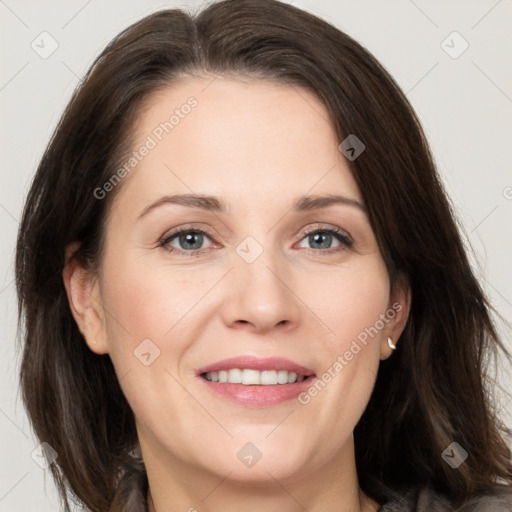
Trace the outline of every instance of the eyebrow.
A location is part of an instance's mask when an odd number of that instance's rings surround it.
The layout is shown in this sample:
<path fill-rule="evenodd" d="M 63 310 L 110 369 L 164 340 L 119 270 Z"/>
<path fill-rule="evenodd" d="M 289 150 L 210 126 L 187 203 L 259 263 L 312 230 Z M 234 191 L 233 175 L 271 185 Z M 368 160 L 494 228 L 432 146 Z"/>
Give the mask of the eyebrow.
<path fill-rule="evenodd" d="M 143 209 L 138 218 L 139 219 L 145 216 L 151 211 L 165 204 L 174 204 L 216 213 L 227 213 L 229 209 L 228 203 L 222 198 L 217 196 L 197 194 L 178 194 L 176 195 L 166 195 L 151 203 Z M 340 204 L 357 208 L 366 214 L 367 210 L 366 207 L 358 201 L 342 195 L 329 194 L 327 195 L 309 195 L 299 197 L 294 203 L 291 210 L 293 212 L 301 212 L 324 208 L 328 207 L 335 204 Z"/>

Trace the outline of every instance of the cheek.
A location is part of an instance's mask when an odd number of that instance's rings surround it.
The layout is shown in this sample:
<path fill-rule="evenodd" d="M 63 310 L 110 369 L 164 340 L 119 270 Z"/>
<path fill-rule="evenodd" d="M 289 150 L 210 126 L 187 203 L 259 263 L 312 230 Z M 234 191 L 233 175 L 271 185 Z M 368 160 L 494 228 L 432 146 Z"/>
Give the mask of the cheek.
<path fill-rule="evenodd" d="M 379 258 L 368 257 L 360 259 L 360 265 L 340 266 L 323 275 L 317 275 L 316 286 L 307 288 L 305 278 L 301 285 L 304 301 L 333 332 L 324 328 L 317 318 L 311 317 L 311 328 L 315 327 L 316 354 L 319 370 L 316 380 L 298 398 L 301 413 L 308 419 L 315 418 L 308 426 L 308 440 L 318 440 L 317 447 L 308 462 L 311 466 L 320 465 L 335 453 L 341 450 L 352 435 L 355 427 L 362 415 L 371 395 L 379 365 L 382 332 L 367 334 L 386 311 L 389 299 L 389 281 L 385 267 Z M 286 444 L 287 432 L 283 429 L 277 435 L 282 435 L 279 440 Z"/>
<path fill-rule="evenodd" d="M 180 347 L 180 337 L 175 335 L 182 326 L 181 321 L 189 314 L 191 307 L 199 301 L 204 292 L 201 286 L 202 280 L 200 273 L 181 270 L 171 272 L 142 263 L 141 259 L 126 259 L 116 260 L 105 266 L 104 275 L 109 277 L 104 280 L 102 295 L 105 305 L 109 346 L 109 351 L 114 363 L 133 356 L 133 353 L 143 341 L 149 339 L 162 351 L 172 351 L 175 358 L 184 347 Z"/>
<path fill-rule="evenodd" d="M 195 334 L 188 321 L 193 318 L 193 307 L 205 293 L 204 289 L 211 286 L 201 273 L 185 270 L 167 270 L 159 266 L 151 265 L 139 258 L 127 258 L 108 262 L 105 257 L 104 275 L 109 279 L 104 279 L 102 296 L 105 304 L 109 356 L 112 360 L 121 387 L 131 407 L 139 418 L 143 418 L 145 423 L 150 424 L 155 420 L 154 407 L 162 403 L 162 397 L 175 397 L 166 402 L 171 417 L 175 417 L 185 407 L 187 396 L 171 375 L 177 376 L 176 369 L 195 338 Z"/>
<path fill-rule="evenodd" d="M 349 349 L 353 340 L 357 340 L 363 344 L 380 337 L 382 329 L 381 315 L 385 314 L 389 299 L 389 279 L 384 265 L 379 258 L 368 258 L 358 266 L 337 269 L 324 279 L 324 286 L 316 292 L 315 302 L 318 306 L 318 315 L 332 332 L 326 348 L 329 353 L 338 353 Z M 378 333 L 374 332 L 376 325 Z"/>
<path fill-rule="evenodd" d="M 317 385 L 317 391 L 311 389 L 304 398 L 303 404 L 318 395 L 324 397 L 317 401 L 317 405 L 336 402 L 343 404 L 342 412 L 331 408 L 329 414 L 343 414 L 351 424 L 356 422 L 366 405 L 371 393 L 380 361 L 381 342 L 384 335 L 384 328 L 386 324 L 382 319 L 386 314 L 389 302 L 389 279 L 383 262 L 377 258 L 367 258 L 364 265 L 338 270 L 330 275 L 323 296 L 317 294 L 318 315 L 333 332 L 324 338 L 319 345 L 322 349 L 322 375 L 317 375 L 322 382 Z"/>

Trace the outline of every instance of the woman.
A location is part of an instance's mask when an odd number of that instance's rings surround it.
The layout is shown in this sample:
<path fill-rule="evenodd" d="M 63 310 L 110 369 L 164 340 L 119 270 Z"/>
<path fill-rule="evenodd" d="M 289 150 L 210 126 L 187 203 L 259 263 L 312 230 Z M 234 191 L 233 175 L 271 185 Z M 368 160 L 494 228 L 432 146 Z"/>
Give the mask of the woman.
<path fill-rule="evenodd" d="M 400 89 L 373 56 L 341 31 L 298 8 L 272 0 L 228 0 L 213 4 L 193 17 L 179 10 L 158 11 L 117 36 L 98 58 L 70 102 L 40 164 L 28 196 L 19 233 L 16 267 L 20 312 L 26 327 L 21 377 L 24 400 L 37 436 L 59 454 L 51 469 L 67 508 L 67 495 L 93 511 L 238 510 L 463 511 L 512 509 L 512 467 L 504 429 L 494 413 L 484 381 L 488 356 L 503 348 L 489 315 L 490 307 L 473 273 L 417 117 Z"/>

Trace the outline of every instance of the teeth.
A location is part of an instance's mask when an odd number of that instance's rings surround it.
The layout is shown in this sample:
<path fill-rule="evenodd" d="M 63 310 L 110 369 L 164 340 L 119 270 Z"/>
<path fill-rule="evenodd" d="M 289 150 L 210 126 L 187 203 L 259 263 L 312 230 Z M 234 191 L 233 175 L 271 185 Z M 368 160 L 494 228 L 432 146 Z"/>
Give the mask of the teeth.
<path fill-rule="evenodd" d="M 235 368 L 228 370 L 215 371 L 204 374 L 204 378 L 210 381 L 222 383 L 228 383 L 248 385 L 274 385 L 301 382 L 306 378 L 303 374 L 299 376 L 294 372 L 290 372 L 283 370 L 278 371 L 274 370 L 267 370 L 261 371 L 250 369 L 242 369 Z"/>

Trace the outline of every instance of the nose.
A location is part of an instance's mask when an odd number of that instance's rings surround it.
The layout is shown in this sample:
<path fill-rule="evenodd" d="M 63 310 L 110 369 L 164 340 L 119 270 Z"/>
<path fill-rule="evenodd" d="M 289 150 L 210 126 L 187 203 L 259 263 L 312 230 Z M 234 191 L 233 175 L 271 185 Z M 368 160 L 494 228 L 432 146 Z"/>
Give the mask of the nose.
<path fill-rule="evenodd" d="M 282 332 L 292 330 L 297 327 L 299 321 L 300 307 L 300 302 L 294 291 L 294 280 L 292 272 L 286 266 L 285 262 L 280 263 L 265 252 L 256 261 L 249 263 L 241 259 L 237 260 L 225 284 L 225 292 L 222 310 L 222 316 L 226 325 L 232 328 L 242 329 L 261 334 L 267 333 L 277 328 Z"/>

